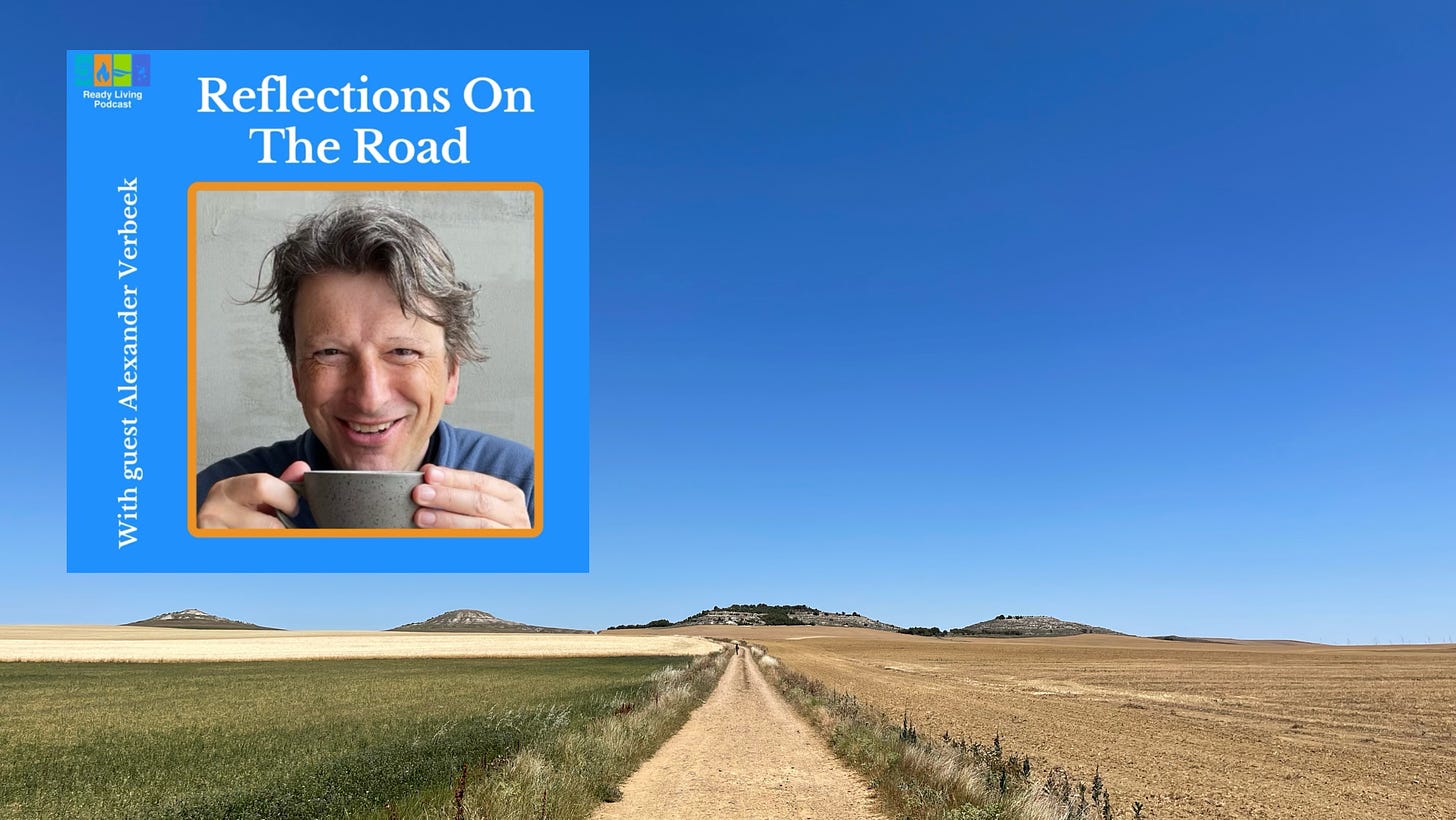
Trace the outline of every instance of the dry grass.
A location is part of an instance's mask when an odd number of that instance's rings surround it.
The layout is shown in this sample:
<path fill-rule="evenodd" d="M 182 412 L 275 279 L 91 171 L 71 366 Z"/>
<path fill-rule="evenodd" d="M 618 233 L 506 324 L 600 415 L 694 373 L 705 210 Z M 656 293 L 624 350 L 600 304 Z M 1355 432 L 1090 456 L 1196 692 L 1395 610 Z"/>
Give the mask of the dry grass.
<path fill-rule="evenodd" d="M 0 661 L 226 661 L 394 658 L 681 656 L 710 654 L 718 648 L 707 640 L 686 636 L 652 636 L 609 634 L 437 634 L 393 632 L 311 632 L 236 630 L 196 630 L 150 627 L 85 626 L 0 626 Z"/>
<path fill-rule="evenodd" d="M 934 639 L 842 628 L 719 628 L 655 631 L 649 634 L 704 634 L 760 643 L 790 667 L 895 716 L 907 712 L 924 737 L 950 735 L 986 744 L 998 733 L 1007 748 L 1031 755 L 1039 778 L 1054 766 L 1065 766 L 1073 777 L 1088 783 L 1098 768 L 1124 813 L 1134 800 L 1145 805 L 1143 816 L 1160 820 L 1339 817 L 1357 820 L 1400 818 L 1456 819 L 1456 794 L 1450 787 L 1456 768 L 1456 645 L 1339 647 L 1285 642 L 1196 643 L 1098 636 L 1057 639 Z"/>
<path fill-rule="evenodd" d="M 851 694 L 831 690 L 816 681 L 787 669 L 772 656 L 755 651 L 766 677 L 773 681 L 786 698 L 828 742 L 835 753 L 872 784 L 882 811 L 890 817 L 928 820 L 1092 820 L 1098 815 L 1097 796 L 1076 802 L 1030 780 L 1030 772 L 1016 756 L 1006 757 L 998 743 L 991 748 L 921 737 L 906 719 L 897 728 L 886 713 L 864 704 Z M 1110 805 L 1101 807 L 1104 815 L 1111 816 Z"/>

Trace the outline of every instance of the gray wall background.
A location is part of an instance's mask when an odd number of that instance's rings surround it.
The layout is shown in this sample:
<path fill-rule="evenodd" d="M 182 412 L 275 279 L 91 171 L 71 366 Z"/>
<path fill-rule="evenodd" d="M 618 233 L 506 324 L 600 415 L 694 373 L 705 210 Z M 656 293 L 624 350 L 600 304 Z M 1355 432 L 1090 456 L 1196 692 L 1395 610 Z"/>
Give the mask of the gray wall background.
<path fill-rule="evenodd" d="M 197 422 L 198 470 L 218 460 L 261 445 L 298 436 L 307 426 L 294 394 L 288 363 L 277 337 L 277 318 L 266 305 L 236 303 L 251 296 L 263 256 L 304 216 L 346 201 L 381 200 L 409 211 L 435 232 L 455 261 L 457 278 L 479 286 L 477 332 L 488 361 L 462 364 L 459 397 L 442 415 L 451 424 L 496 434 L 534 447 L 535 377 L 535 324 L 534 193 L 525 191 L 217 191 L 197 191 Z"/>

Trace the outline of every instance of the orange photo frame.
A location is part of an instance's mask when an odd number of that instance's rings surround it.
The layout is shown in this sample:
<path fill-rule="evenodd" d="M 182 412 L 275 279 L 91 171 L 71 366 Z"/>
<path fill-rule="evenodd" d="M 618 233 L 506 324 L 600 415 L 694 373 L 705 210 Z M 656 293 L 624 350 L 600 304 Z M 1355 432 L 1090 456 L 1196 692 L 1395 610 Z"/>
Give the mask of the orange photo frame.
<path fill-rule="evenodd" d="M 533 526 L 528 529 L 348 529 L 328 528 L 300 529 L 201 529 L 196 525 L 197 489 L 195 480 L 188 483 L 187 530 L 198 538 L 258 537 L 422 537 L 429 538 L 446 537 L 534 537 L 541 533 L 543 525 L 544 355 L 543 192 L 539 184 L 532 182 L 195 182 L 188 188 L 188 264 L 187 447 L 189 475 L 195 476 L 202 466 L 197 463 L 197 193 L 206 191 L 523 191 L 535 194 L 534 225 L 533 229 L 535 306 L 534 327 L 534 440 L 531 444 L 535 458 Z"/>

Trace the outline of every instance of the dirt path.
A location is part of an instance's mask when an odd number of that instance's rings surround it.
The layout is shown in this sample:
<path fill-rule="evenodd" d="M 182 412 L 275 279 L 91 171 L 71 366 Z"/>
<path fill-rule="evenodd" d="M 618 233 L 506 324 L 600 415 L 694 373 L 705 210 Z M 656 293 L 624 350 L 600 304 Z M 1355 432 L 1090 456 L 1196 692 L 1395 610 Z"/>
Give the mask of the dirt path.
<path fill-rule="evenodd" d="M 716 820 L 784 820 L 880 820 L 869 787 L 840 763 L 816 734 L 768 684 L 745 649 L 730 665 L 714 692 L 679 731 L 624 784 L 622 801 L 603 805 L 593 816 L 594 820 Z"/>

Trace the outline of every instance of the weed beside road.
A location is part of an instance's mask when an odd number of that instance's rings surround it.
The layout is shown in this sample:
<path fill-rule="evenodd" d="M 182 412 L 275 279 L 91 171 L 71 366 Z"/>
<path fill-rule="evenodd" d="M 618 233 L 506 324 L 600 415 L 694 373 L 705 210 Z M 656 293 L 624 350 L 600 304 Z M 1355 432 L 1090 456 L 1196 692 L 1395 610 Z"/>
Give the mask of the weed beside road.
<path fill-rule="evenodd" d="M 403 818 L 437 818 L 444 820 L 577 820 L 588 817 L 602 802 L 621 799 L 620 785 L 686 722 L 692 711 L 710 695 L 733 653 L 721 652 L 653 671 L 645 684 L 628 693 L 597 698 L 579 722 L 539 734 L 513 754 L 462 766 L 452 787 L 370 816 L 372 820 Z"/>
<path fill-rule="evenodd" d="M 1060 767 L 1049 770 L 1044 780 L 1033 777 L 1033 761 L 1004 751 L 998 735 L 988 745 L 946 735 L 936 738 L 923 737 L 906 714 L 897 721 L 862 703 L 851 693 L 837 691 L 789 669 L 756 647 L 754 651 L 768 678 L 828 741 L 832 750 L 869 781 L 884 808 L 894 816 L 931 820 L 1110 820 L 1115 817 L 1141 816 L 1140 804 L 1130 814 L 1116 811 L 1099 775 L 1090 786 L 1073 780 Z"/>

